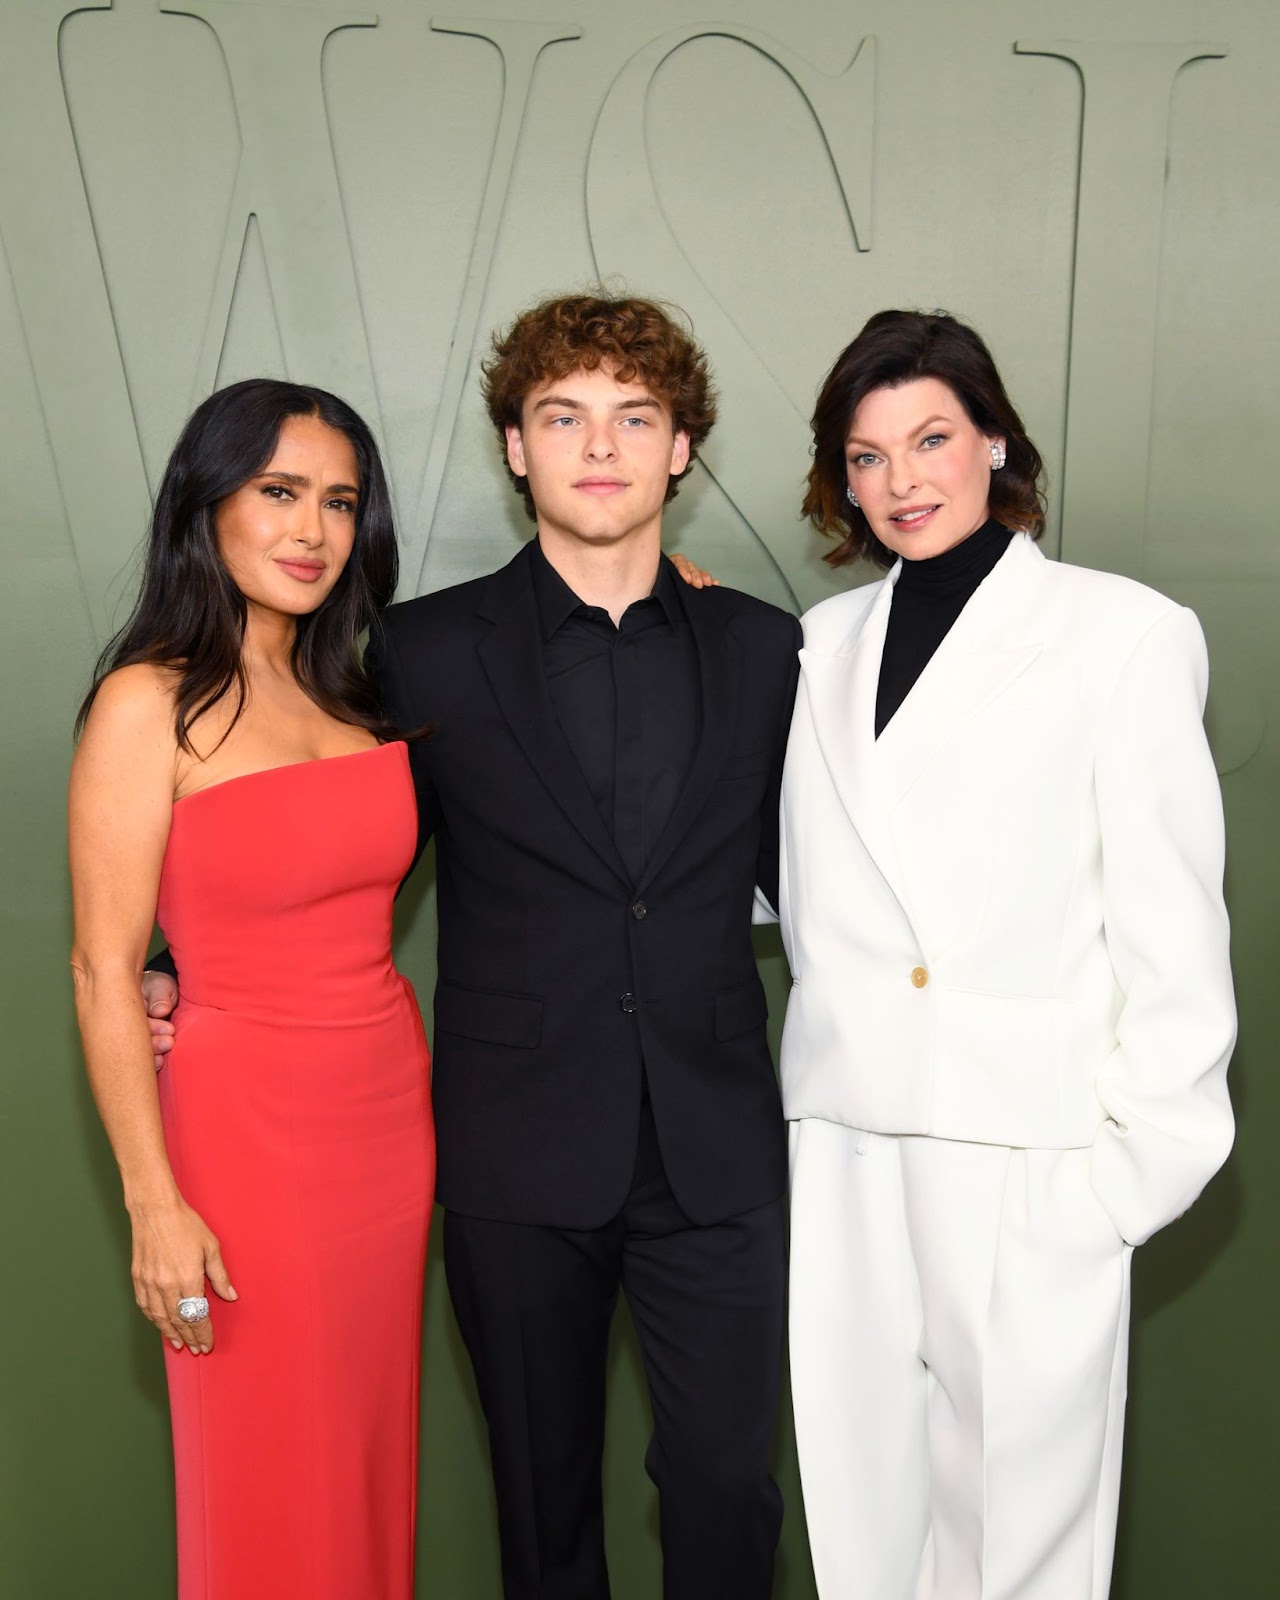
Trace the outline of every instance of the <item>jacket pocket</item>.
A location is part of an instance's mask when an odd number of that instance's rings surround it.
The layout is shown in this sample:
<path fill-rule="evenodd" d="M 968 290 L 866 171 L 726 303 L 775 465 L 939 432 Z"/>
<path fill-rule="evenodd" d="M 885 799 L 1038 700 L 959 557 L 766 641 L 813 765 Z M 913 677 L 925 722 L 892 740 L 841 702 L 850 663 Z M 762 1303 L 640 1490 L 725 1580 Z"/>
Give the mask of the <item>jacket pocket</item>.
<path fill-rule="evenodd" d="M 1062 1070 L 1073 1007 L 1069 1000 L 1052 996 L 1030 996 L 942 987 L 938 994 L 932 1113 L 928 1132 L 944 1138 L 1021 1147 L 1061 1148 L 1074 1142 L 1063 1105 Z"/>
<path fill-rule="evenodd" d="M 758 978 L 753 976 L 748 982 L 733 989 L 719 993 L 715 998 L 715 1036 L 718 1041 L 725 1042 L 762 1027 L 767 1020 L 767 1003 L 763 988 Z"/>
<path fill-rule="evenodd" d="M 435 996 L 435 1018 L 437 1030 L 456 1034 L 478 1041 L 517 1048 L 534 1049 L 540 1045 L 543 1002 L 538 998 L 471 989 L 442 982 L 437 985 Z"/>

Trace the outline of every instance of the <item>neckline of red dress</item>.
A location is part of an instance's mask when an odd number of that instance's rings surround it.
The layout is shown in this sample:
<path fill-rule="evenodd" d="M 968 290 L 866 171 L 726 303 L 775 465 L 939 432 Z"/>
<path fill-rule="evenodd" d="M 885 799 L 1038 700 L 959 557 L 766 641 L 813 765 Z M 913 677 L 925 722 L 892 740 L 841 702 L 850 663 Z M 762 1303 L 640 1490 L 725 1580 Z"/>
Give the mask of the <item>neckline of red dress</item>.
<path fill-rule="evenodd" d="M 407 743 L 403 740 L 394 740 L 362 750 L 350 752 L 338 756 L 313 758 L 295 762 L 287 762 L 237 775 L 206 786 L 174 799 L 173 803 L 175 807 L 199 796 L 209 794 L 228 787 L 277 773 L 334 762 L 349 761 L 375 754 L 397 746 L 407 750 Z"/>

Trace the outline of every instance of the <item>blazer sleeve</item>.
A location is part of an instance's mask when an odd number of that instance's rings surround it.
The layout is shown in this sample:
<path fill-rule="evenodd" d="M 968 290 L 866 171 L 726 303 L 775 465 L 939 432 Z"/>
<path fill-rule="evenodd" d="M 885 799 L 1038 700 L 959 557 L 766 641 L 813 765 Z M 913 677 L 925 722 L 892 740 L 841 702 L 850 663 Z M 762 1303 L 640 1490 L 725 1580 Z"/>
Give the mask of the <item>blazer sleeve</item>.
<path fill-rule="evenodd" d="M 1096 1089 L 1108 1118 L 1093 1141 L 1091 1173 L 1095 1191 L 1126 1241 L 1138 1244 L 1186 1210 L 1227 1157 L 1235 1132 L 1225 1077 L 1236 1034 L 1227 913 L 1223 902 L 1224 830 L 1220 790 L 1202 722 L 1208 679 L 1207 653 L 1199 623 L 1191 611 L 1179 608 L 1151 626 L 1122 668 L 1100 731 L 1094 782 L 1101 834 L 1105 937 L 1123 1002 L 1116 1025 L 1117 1045 L 1099 1074 Z"/>
<path fill-rule="evenodd" d="M 178 971 L 169 946 L 165 946 L 147 959 L 144 970 L 161 972 L 178 980 Z"/>
<path fill-rule="evenodd" d="M 389 631 L 379 618 L 371 629 L 364 657 L 365 670 L 372 681 L 384 712 L 397 728 L 413 735 L 420 735 L 423 720 L 420 710 L 416 705 L 411 683 Z M 429 732 L 412 739 L 409 746 L 410 764 L 414 780 L 419 822 L 418 844 L 405 882 L 440 822 L 441 811 L 437 792 L 426 768 L 425 755 L 430 736 Z"/>
<path fill-rule="evenodd" d="M 789 649 L 785 659 L 786 679 L 774 741 L 774 759 L 763 803 L 761 837 L 757 868 L 757 886 L 752 919 L 755 924 L 776 922 L 779 893 L 779 847 L 780 809 L 782 774 L 799 675 L 799 651 L 803 641 L 798 619 L 790 618 Z"/>

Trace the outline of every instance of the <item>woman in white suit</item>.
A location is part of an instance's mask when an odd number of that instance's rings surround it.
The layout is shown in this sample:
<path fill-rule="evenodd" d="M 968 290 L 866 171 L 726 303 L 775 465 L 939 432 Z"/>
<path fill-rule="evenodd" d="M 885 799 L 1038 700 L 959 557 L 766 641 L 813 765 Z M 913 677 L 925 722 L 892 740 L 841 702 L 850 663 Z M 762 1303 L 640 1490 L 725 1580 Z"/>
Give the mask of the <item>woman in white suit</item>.
<path fill-rule="evenodd" d="M 821 1600 L 1104 1600 L 1110 1582 L 1124 1408 L 1130 1250 L 1186 1210 L 1227 1155 L 1234 1132 L 1225 1079 L 1236 1026 L 1222 885 L 1223 829 L 1219 791 L 1201 723 L 1208 663 L 1193 613 L 1128 579 L 1046 561 L 1034 542 L 1042 530 L 1041 464 L 980 338 L 948 316 L 888 311 L 873 317 L 832 368 L 817 403 L 806 513 L 839 543 L 827 559 L 838 565 L 866 556 L 888 575 L 816 606 L 804 619 L 802 673 L 783 786 L 782 929 L 794 979 L 782 1048 L 783 1097 L 793 1143 L 791 1357 L 797 1439 L 815 1569 Z"/>

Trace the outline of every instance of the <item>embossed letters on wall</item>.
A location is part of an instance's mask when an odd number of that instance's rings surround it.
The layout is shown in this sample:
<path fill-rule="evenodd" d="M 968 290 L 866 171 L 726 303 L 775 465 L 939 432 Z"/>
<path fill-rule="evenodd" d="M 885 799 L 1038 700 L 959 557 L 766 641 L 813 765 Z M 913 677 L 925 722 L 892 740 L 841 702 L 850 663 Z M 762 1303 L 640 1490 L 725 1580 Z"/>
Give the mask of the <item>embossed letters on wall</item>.
<path fill-rule="evenodd" d="M 418 589 L 476 346 L 501 220 L 520 177 L 521 134 L 540 59 L 549 47 L 571 49 L 584 30 L 578 22 L 434 17 L 406 0 L 377 7 L 231 0 L 9 0 L 0 13 L 0 224 L 73 538 L 99 636 L 108 632 L 109 601 L 144 521 L 149 490 L 130 390 L 60 63 L 59 31 L 76 12 L 179 17 L 212 30 L 225 63 L 241 148 L 209 295 L 193 290 L 191 312 L 202 328 L 187 395 L 191 404 L 216 383 L 250 219 L 256 220 L 286 367 L 294 374 L 339 390 L 388 431 L 375 377 L 323 84 L 322 57 L 339 31 L 396 25 L 439 52 L 466 38 L 487 40 L 501 56 L 502 84 L 497 123 L 444 366 L 420 377 L 439 403 L 415 494 L 400 494 L 405 590 Z M 876 58 L 875 40 L 850 34 L 832 71 L 751 26 L 694 21 L 636 48 L 621 35 L 612 81 L 582 81 L 578 92 L 599 102 L 582 163 L 584 220 L 596 271 L 658 284 L 690 313 L 714 357 L 724 396 L 723 421 L 707 463 L 722 492 L 759 537 L 800 607 L 827 591 L 795 530 L 796 472 L 809 444 L 806 420 L 668 226 L 646 151 L 645 114 L 654 76 L 675 53 L 698 39 L 729 39 L 775 66 L 815 120 L 857 252 L 872 249 Z M 1019 52 L 1069 59 L 1085 78 L 1076 233 L 1064 496 L 1065 555 L 1140 573 L 1147 483 L 1133 452 L 1149 436 L 1155 347 L 1154 287 L 1159 262 L 1168 110 L 1173 75 L 1188 61 L 1225 52 L 1219 45 L 1018 44 Z M 1101 423 L 1097 395 L 1122 390 L 1129 423 L 1123 442 Z M 449 147 L 396 154 L 401 182 L 411 186 L 418 161 L 448 162 Z M 1125 140 L 1111 132 L 1112 110 L 1123 99 Z M 1145 138 L 1132 138 L 1134 99 L 1141 101 Z"/>

